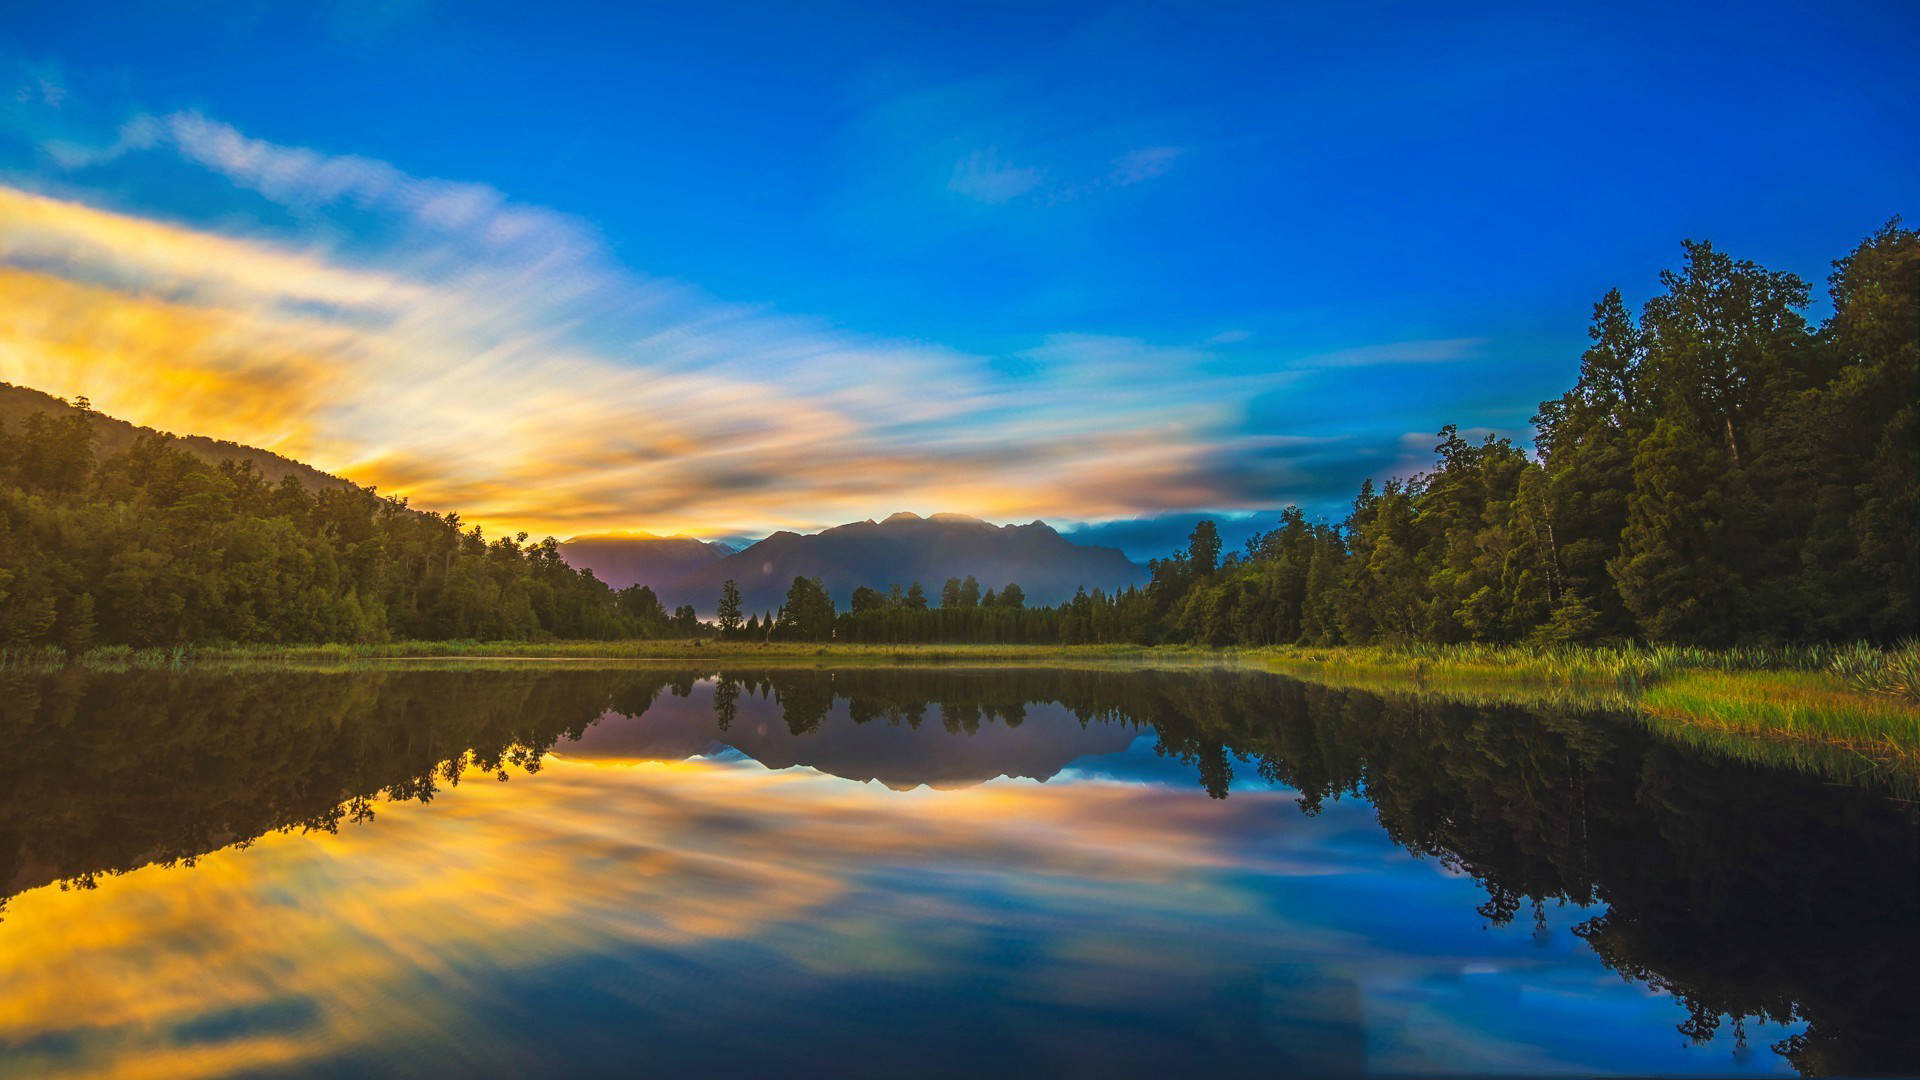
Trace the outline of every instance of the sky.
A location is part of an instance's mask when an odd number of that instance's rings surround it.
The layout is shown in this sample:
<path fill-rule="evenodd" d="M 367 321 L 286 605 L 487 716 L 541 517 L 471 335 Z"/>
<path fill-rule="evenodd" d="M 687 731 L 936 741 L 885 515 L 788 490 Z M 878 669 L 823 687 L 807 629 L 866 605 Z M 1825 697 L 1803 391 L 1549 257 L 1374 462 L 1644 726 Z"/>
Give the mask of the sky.
<path fill-rule="evenodd" d="M 488 528 L 541 535 L 633 531 L 739 538 L 913 511 L 1050 522 L 1143 558 L 1170 549 L 1198 515 L 1228 515 L 1231 543 L 1291 503 L 1336 518 L 1362 480 L 1424 469 L 1441 424 L 1527 440 L 1531 415 L 1573 381 L 1592 304 L 1611 286 L 1642 302 L 1691 237 L 1821 285 L 1836 259 L 1920 193 L 1920 8 L 1905 3 L 1609 6 L 1568 15 L 1531 4 L 1438 12 L 1429 5 L 452 5 L 426 0 L 293 5 L 216 0 L 205 4 L 10 5 L 0 16 L 0 375 L 146 425 L 260 445 Z"/>

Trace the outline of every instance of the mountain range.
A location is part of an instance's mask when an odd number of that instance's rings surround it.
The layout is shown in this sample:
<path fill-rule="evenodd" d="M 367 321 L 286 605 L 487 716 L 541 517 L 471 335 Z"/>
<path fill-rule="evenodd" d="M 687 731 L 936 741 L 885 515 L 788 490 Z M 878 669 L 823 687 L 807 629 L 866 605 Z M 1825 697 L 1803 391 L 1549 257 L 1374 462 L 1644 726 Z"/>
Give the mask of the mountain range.
<path fill-rule="evenodd" d="M 739 714 L 728 731 L 716 731 L 710 686 L 701 685 L 687 698 L 661 694 L 642 717 L 609 713 L 577 739 L 557 748 L 562 756 L 575 759 L 683 760 L 731 747 L 775 771 L 801 765 L 858 782 L 876 781 L 898 791 L 924 786 L 949 790 L 974 786 L 1002 776 L 1047 781 L 1078 760 L 1124 752 L 1137 734 L 1125 725 L 1083 724 L 1067 707 L 1048 701 L 1024 707 L 1018 728 L 988 716 L 974 728 L 950 729 L 941 722 L 942 705 L 932 702 L 930 720 L 924 724 L 858 723 L 850 718 L 844 701 L 832 707 L 819 726 L 798 735 L 788 728 L 779 699 L 747 693 L 738 698 Z"/>
<path fill-rule="evenodd" d="M 1078 588 L 1115 590 L 1144 582 L 1147 572 L 1116 548 L 1075 544 L 1041 521 L 1020 525 L 995 525 L 968 515 L 896 513 L 882 521 L 853 522 L 808 535 L 781 530 L 739 551 L 682 537 L 581 537 L 561 547 L 571 564 L 589 569 L 611 584 L 648 584 L 668 606 L 691 603 L 701 612 L 712 612 L 725 580 L 735 580 L 749 613 L 778 609 L 794 577 L 817 577 L 843 609 L 856 587 L 921 584 L 935 603 L 946 578 L 974 576 L 985 590 L 1017 581 L 1030 604 L 1054 604 L 1070 598 Z"/>
<path fill-rule="evenodd" d="M 663 537 L 642 533 L 579 536 L 566 541 L 561 546 L 562 556 L 575 568 L 590 568 L 598 579 L 616 588 L 639 584 L 654 587 L 657 593 L 661 586 L 681 580 L 709 564 L 735 554 L 737 549 L 724 543 L 702 541 L 688 536 Z"/>
<path fill-rule="evenodd" d="M 586 535 L 564 542 L 563 557 L 616 588 L 637 584 L 650 585 L 668 607 L 691 603 L 700 612 L 711 613 L 726 579 L 737 582 L 748 612 L 775 611 L 795 576 L 818 577 L 843 609 L 856 587 L 921 584 L 935 603 L 946 578 L 974 576 L 984 590 L 1018 582 L 1030 604 L 1054 604 L 1070 598 L 1077 588 L 1114 590 L 1145 581 L 1146 571 L 1116 548 L 1076 544 L 1042 522 L 998 526 L 967 515 L 898 513 L 881 521 L 854 522 L 811 534 L 779 531 L 743 549 L 684 536 Z M 271 451 L 208 437 L 172 435 L 95 412 L 87 413 L 97 455 L 103 458 L 124 449 L 142 434 L 153 434 L 207 461 L 248 461 L 270 483 L 291 475 L 310 489 L 345 486 L 346 480 Z M 0 382 L 0 423 L 16 431 L 32 413 L 70 414 L 76 406 L 42 391 Z"/>

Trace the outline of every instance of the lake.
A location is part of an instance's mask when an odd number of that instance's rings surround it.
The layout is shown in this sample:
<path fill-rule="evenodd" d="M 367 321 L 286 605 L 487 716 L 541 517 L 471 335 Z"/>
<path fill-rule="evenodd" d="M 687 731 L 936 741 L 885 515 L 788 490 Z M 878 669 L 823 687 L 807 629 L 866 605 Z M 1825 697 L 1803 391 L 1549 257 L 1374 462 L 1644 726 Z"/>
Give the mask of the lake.
<path fill-rule="evenodd" d="M 583 664 L 377 670 L 0 675 L 0 1075 L 866 1075 L 1793 1074 L 1920 1072 L 1920 838 L 1914 806 L 1885 792 L 1673 744 L 1626 717 L 1385 697 L 1230 669 L 891 668 L 734 670 Z"/>

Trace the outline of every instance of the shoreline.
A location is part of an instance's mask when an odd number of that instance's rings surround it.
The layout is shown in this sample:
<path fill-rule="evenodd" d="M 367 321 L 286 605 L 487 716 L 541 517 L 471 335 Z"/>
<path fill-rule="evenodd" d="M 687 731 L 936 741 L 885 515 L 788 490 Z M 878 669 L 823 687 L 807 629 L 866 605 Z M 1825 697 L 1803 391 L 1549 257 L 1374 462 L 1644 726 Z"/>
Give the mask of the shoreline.
<path fill-rule="evenodd" d="M 1338 688 L 1479 704 L 1587 708 L 1630 713 L 1660 731 L 1697 741 L 1748 744 L 1741 751 L 1812 748 L 1867 764 L 1920 770 L 1920 704 L 1904 697 L 1862 690 L 1828 667 L 1829 650 L 1605 648 L 1544 649 L 1478 646 L 1267 646 L 1212 648 L 1192 645 L 848 644 L 669 640 L 527 642 L 415 641 L 376 645 L 188 646 L 166 649 L 97 648 L 73 659 L 50 649 L 0 652 L 0 672 L 180 670 L 237 671 L 285 667 L 343 671 L 431 663 L 470 665 L 545 663 L 673 663 L 824 667 L 996 665 L 1175 667 L 1221 666 L 1264 671 Z"/>

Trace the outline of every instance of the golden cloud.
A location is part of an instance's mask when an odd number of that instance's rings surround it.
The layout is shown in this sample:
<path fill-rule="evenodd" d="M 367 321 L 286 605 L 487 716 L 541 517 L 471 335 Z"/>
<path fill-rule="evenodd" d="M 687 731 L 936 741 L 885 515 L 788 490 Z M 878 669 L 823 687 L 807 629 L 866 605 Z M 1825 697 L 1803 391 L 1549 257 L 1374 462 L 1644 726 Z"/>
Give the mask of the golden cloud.
<path fill-rule="evenodd" d="M 404 201 L 404 236 L 374 269 L 276 238 L 230 236 L 0 187 L 0 378 L 67 397 L 86 395 L 102 410 L 143 425 L 262 446 L 495 531 L 568 534 L 630 530 L 708 535 L 812 526 L 906 510 L 967 512 L 990 518 L 1097 518 L 1179 505 L 1234 506 L 1238 495 L 1207 481 L 1208 429 L 1225 421 L 1219 400 L 1185 388 L 1168 351 L 1105 338 L 1056 338 L 1035 353 L 1042 375 L 1001 386 L 978 360 L 929 347 L 862 340 L 817 325 L 724 306 L 608 269 L 575 222 L 470 197 L 462 221 L 479 240 L 433 231 L 446 215 Z M 327 159 L 204 130 L 200 121 L 194 145 L 287 180 L 340 177 Z M 346 173 L 396 200 L 416 188 L 389 167 L 358 161 Z M 273 165 L 283 151 L 296 168 Z"/>

